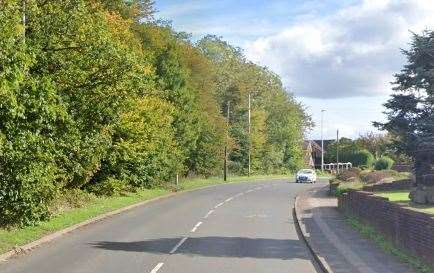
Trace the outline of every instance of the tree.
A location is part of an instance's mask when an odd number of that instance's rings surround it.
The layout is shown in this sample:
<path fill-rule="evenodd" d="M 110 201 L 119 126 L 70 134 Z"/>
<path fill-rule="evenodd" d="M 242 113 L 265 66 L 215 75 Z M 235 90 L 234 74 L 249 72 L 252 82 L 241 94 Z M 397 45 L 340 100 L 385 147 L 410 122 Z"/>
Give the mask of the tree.
<path fill-rule="evenodd" d="M 220 105 L 221 112 L 225 112 L 228 102 L 231 106 L 230 135 L 234 144 L 230 153 L 232 171 L 247 173 L 248 157 L 248 150 L 252 150 L 252 166 L 254 172 L 274 172 L 295 170 L 303 165 L 303 156 L 302 145 L 305 131 L 311 124 L 310 120 L 303 108 L 283 86 L 279 77 L 267 69 L 247 61 L 241 50 L 230 45 L 216 36 L 206 36 L 197 43 L 199 50 L 215 64 L 216 99 Z M 247 117 L 248 100 L 249 93 L 252 99 L 252 135 L 248 136 Z"/>
<path fill-rule="evenodd" d="M 414 33 L 410 50 L 403 50 L 404 55 L 407 57 L 407 63 L 404 67 L 401 72 L 395 75 L 395 82 L 394 93 L 391 98 L 384 106 L 388 109 L 386 113 L 388 121 L 384 123 L 373 123 L 378 127 L 389 132 L 393 139 L 393 143 L 398 151 L 412 158 L 415 163 L 416 182 L 420 185 L 427 183 L 425 176 L 433 172 L 432 168 L 434 151 L 434 76 L 432 72 L 434 68 L 434 32 L 430 31 L 425 31 L 420 35 Z M 419 155 L 424 159 L 419 160 Z M 434 195 L 432 199 L 434 203 Z M 430 183 L 434 184 L 432 180 Z"/>
<path fill-rule="evenodd" d="M 194 45 L 187 34 L 174 31 L 171 26 L 153 19 L 154 8 L 152 0 L 76 0 L 54 1 L 36 0 L 26 1 L 25 18 L 23 23 L 23 0 L 2 0 L 0 12 L 0 146 L 0 226 L 33 224 L 50 216 L 50 209 L 56 198 L 69 192 L 90 191 L 100 195 L 109 195 L 138 188 L 165 186 L 173 181 L 176 174 L 207 176 L 221 173 L 224 147 L 229 146 L 232 171 L 247 173 L 247 152 L 251 150 L 253 171 L 258 173 L 289 171 L 301 166 L 303 157 L 301 145 L 309 120 L 302 106 L 284 88 L 279 77 L 267 69 L 247 61 L 241 50 L 214 36 L 209 36 Z M 247 100 L 249 93 L 252 98 L 252 131 L 248 134 L 248 106 Z M 230 121 L 224 118 L 228 101 L 232 104 Z"/>
<path fill-rule="evenodd" d="M 133 100 L 130 105 L 129 110 L 123 113 L 121 117 L 121 121 L 115 129 L 113 146 L 108 150 L 108 154 L 101 163 L 101 169 L 93 179 L 98 183 L 103 183 L 112 178 L 125 182 L 134 187 L 142 187 L 149 188 L 163 185 L 175 177 L 176 173 L 182 169 L 182 161 L 180 161 L 181 151 L 175 139 L 175 132 L 172 126 L 175 109 L 172 105 L 156 97 L 144 97 Z"/>
<path fill-rule="evenodd" d="M 392 140 L 391 141 L 391 137 L 387 134 L 377 134 L 373 132 L 369 132 L 365 134 L 360 136 L 359 137 L 356 141 L 357 145 L 367 150 L 373 154 L 377 158 L 389 153 L 390 149 L 391 149 L 390 145 Z"/>

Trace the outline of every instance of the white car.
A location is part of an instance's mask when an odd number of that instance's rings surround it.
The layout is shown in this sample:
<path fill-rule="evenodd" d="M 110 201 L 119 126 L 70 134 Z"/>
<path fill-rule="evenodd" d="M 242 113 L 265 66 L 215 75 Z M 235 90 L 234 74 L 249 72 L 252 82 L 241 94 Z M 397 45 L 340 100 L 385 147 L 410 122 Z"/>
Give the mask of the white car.
<path fill-rule="evenodd" d="M 301 169 L 303 170 L 299 170 L 296 175 L 296 183 L 316 183 L 317 179 L 317 176 L 315 170 L 309 169 Z"/>

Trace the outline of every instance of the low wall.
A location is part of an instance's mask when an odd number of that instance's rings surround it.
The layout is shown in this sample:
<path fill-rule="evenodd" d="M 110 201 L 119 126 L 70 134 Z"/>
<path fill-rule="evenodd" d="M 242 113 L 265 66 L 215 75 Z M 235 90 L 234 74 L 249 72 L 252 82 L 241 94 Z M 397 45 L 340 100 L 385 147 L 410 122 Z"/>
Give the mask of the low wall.
<path fill-rule="evenodd" d="M 402 249 L 415 256 L 420 257 L 430 265 L 434 267 L 434 216 L 429 214 L 419 212 L 404 208 L 396 204 L 389 202 L 387 198 L 375 196 L 372 193 L 360 191 L 352 191 L 342 195 L 338 200 L 338 207 L 344 213 L 356 216 L 366 223 L 374 227 L 380 232 L 397 247 Z"/>
<path fill-rule="evenodd" d="M 391 168 L 394 170 L 400 172 L 412 172 L 413 168 L 413 166 L 412 165 L 404 164 L 396 164 Z"/>
<path fill-rule="evenodd" d="M 410 189 L 414 186 L 414 182 L 410 179 L 403 179 L 405 180 L 401 180 L 385 183 L 380 183 L 369 185 L 364 186 L 363 189 L 365 191 L 371 191 L 369 192 L 376 191 L 384 191 L 401 190 L 405 190 Z"/>

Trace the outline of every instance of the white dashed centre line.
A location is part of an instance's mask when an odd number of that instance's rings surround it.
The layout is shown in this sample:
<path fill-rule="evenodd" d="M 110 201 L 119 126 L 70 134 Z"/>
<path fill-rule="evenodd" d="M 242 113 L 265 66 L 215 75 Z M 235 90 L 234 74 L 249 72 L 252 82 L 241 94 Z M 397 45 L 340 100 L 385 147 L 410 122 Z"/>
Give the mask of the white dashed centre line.
<path fill-rule="evenodd" d="M 199 227 L 202 223 L 203 222 L 198 222 L 191 231 L 192 232 L 194 232 L 198 229 L 196 228 L 200 228 Z"/>
<path fill-rule="evenodd" d="M 239 197 L 245 194 L 243 193 L 237 193 L 239 194 L 235 195 L 235 197 Z"/>
<path fill-rule="evenodd" d="M 157 273 L 162 266 L 165 264 L 163 263 L 158 263 L 150 273 Z"/>
<path fill-rule="evenodd" d="M 249 189 L 251 190 L 246 191 L 246 193 L 250 193 L 254 191 L 254 189 Z"/>
<path fill-rule="evenodd" d="M 205 219 L 209 217 L 212 213 L 214 213 L 215 210 L 210 210 L 203 218 Z"/>
<path fill-rule="evenodd" d="M 178 243 L 170 252 L 170 254 L 171 254 L 175 253 L 178 249 L 188 238 L 189 237 L 183 237 Z"/>
<path fill-rule="evenodd" d="M 233 200 L 233 197 L 231 197 L 227 199 L 226 198 L 225 202 L 229 202 Z"/>
<path fill-rule="evenodd" d="M 223 205 L 224 203 L 223 202 L 218 204 L 213 208 L 217 208 Z"/>

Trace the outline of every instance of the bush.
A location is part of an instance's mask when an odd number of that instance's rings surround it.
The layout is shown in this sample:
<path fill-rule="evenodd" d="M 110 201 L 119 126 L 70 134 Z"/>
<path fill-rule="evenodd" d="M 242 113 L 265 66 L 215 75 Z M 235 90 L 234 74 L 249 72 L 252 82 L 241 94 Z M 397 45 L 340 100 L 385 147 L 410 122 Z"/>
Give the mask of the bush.
<path fill-rule="evenodd" d="M 375 162 L 374 166 L 375 170 L 390 170 L 392 167 L 394 163 L 394 160 L 386 156 L 384 156 L 375 161 Z"/>
<path fill-rule="evenodd" d="M 128 192 L 129 188 L 126 184 L 126 183 L 111 177 L 101 182 L 91 186 L 88 189 L 89 192 L 93 193 L 98 196 L 111 196 L 122 195 Z"/>
<path fill-rule="evenodd" d="M 348 192 L 352 190 L 361 190 L 363 187 L 363 183 L 362 183 L 358 181 L 354 181 L 356 182 L 343 183 L 339 184 L 336 189 L 335 195 L 337 196 L 341 196 L 343 194 Z"/>
<path fill-rule="evenodd" d="M 366 172 L 361 174 L 361 179 L 364 183 L 371 184 L 377 183 L 385 180 L 386 179 L 394 180 L 399 177 L 401 176 L 398 172 L 391 170 L 380 170 L 382 171 L 378 171 Z"/>
<path fill-rule="evenodd" d="M 58 194 L 58 196 L 50 203 L 49 208 L 50 215 L 57 215 L 63 212 L 67 211 L 71 209 L 84 207 L 86 205 L 90 203 L 96 199 L 96 197 L 94 194 L 78 189 L 73 189 L 69 190 L 65 190 Z"/>
<path fill-rule="evenodd" d="M 352 168 L 347 170 L 346 170 L 342 172 L 337 175 L 337 179 L 343 181 L 348 181 L 357 179 L 360 175 L 361 171 L 359 168 Z"/>
<path fill-rule="evenodd" d="M 367 150 L 358 150 L 356 151 L 350 155 L 349 161 L 353 163 L 353 166 L 357 166 L 355 167 L 362 166 L 370 167 L 373 165 L 374 161 L 375 160 L 373 155 Z"/>

